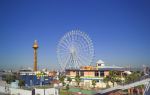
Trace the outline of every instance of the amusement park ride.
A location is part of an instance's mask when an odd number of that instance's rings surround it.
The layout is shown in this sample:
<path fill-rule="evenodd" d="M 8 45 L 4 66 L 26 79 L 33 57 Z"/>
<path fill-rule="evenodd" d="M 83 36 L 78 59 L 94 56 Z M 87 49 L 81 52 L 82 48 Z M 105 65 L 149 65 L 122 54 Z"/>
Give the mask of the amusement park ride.
<path fill-rule="evenodd" d="M 84 32 L 82 32 L 79 30 L 73 30 L 71 31 L 66 33 L 60 40 L 57 47 L 57 55 L 58 61 L 60 65 L 61 69 L 61 71 L 64 71 L 66 69 L 78 69 L 82 66 L 86 66 L 91 64 L 93 61 L 94 54 L 94 50 L 92 41 L 88 35 Z"/>

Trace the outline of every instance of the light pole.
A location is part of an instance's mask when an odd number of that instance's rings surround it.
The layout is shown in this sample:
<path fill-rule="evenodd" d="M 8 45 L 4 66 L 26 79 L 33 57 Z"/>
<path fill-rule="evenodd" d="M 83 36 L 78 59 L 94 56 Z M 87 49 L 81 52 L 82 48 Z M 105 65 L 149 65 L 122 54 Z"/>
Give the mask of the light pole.
<path fill-rule="evenodd" d="M 44 87 L 44 95 L 45 95 L 45 76 L 43 77 L 44 79 L 43 83 Z"/>
<path fill-rule="evenodd" d="M 43 74 L 41 77 L 42 84 L 44 87 L 44 95 L 45 95 L 45 76 Z"/>
<path fill-rule="evenodd" d="M 44 78 L 44 95 L 45 95 L 45 76 Z"/>

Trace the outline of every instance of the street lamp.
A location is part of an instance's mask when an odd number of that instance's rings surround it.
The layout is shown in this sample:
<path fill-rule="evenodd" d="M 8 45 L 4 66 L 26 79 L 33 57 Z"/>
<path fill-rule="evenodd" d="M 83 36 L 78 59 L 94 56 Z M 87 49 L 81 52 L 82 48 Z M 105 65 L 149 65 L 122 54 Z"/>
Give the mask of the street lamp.
<path fill-rule="evenodd" d="M 44 84 L 44 95 L 45 95 L 45 77 L 44 73 L 42 73 L 41 77 L 42 87 Z"/>

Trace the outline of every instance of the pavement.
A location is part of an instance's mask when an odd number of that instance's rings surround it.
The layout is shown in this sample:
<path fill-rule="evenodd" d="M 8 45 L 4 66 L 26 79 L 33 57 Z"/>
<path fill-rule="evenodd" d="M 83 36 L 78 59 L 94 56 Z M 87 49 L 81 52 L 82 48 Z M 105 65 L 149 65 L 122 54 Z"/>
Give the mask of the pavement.
<path fill-rule="evenodd" d="M 4 86 L 6 86 L 6 82 L 1 80 L 0 81 L 0 86 L 6 87 Z"/>

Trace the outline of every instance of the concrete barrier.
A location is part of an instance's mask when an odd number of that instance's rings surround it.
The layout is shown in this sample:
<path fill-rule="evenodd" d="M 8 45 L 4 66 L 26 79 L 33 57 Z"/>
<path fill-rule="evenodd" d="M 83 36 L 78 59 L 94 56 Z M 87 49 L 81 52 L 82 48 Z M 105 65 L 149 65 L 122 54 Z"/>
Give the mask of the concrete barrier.
<path fill-rule="evenodd" d="M 8 93 L 12 95 L 32 95 L 32 91 L 30 90 L 19 89 L 13 88 L 5 88 L 4 86 L 0 86 L 0 93 Z M 46 90 L 42 89 L 39 89 L 35 88 L 35 95 L 44 95 L 44 91 L 45 93 L 45 95 L 59 95 L 58 89 L 54 88 L 44 89 Z"/>
<path fill-rule="evenodd" d="M 44 89 L 36 89 L 35 87 L 35 95 L 40 95 L 38 94 L 43 95 L 44 95 L 45 92 L 45 95 L 59 95 L 58 91 L 59 90 L 54 88 Z"/>
<path fill-rule="evenodd" d="M 20 89 L 10 88 L 10 94 L 13 95 L 13 94 L 18 95 L 32 95 L 32 91 Z"/>

